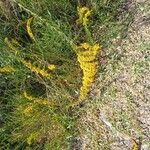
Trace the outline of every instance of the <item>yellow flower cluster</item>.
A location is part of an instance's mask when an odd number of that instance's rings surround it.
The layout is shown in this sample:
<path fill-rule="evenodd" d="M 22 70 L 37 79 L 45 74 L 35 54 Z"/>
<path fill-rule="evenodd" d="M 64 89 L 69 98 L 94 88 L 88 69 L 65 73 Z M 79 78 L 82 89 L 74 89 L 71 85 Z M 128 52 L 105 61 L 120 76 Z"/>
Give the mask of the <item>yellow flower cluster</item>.
<path fill-rule="evenodd" d="M 90 12 L 89 8 L 85 7 L 77 7 L 77 8 L 79 19 L 77 19 L 76 23 L 80 25 L 80 24 L 84 24 L 82 25 L 85 26 L 88 24 L 89 19 L 88 18 L 91 14 L 91 10 Z"/>
<path fill-rule="evenodd" d="M 133 146 L 129 149 L 131 150 L 139 150 L 139 144 L 134 140 Z"/>
<path fill-rule="evenodd" d="M 0 68 L 0 73 L 7 73 L 14 72 L 16 70 L 14 68 L 10 67 L 2 67 L 4 68 Z"/>
<path fill-rule="evenodd" d="M 33 101 L 31 102 L 36 103 L 42 105 L 52 105 L 52 103 L 51 103 L 47 100 L 34 97 L 33 97 L 29 95 L 28 95 L 26 91 L 25 90 L 23 94 L 24 96 L 24 97 L 30 101 Z"/>
<path fill-rule="evenodd" d="M 52 64 L 48 64 L 48 68 L 49 70 L 53 70 L 57 67 L 56 66 Z"/>
<path fill-rule="evenodd" d="M 35 41 L 35 39 L 31 29 L 31 23 L 33 19 L 33 17 L 32 17 L 28 19 L 27 22 L 26 26 L 28 35 L 29 35 L 31 39 Z"/>
<path fill-rule="evenodd" d="M 39 74 L 43 76 L 44 77 L 49 77 L 49 74 L 47 70 L 41 69 L 37 67 L 32 65 L 31 63 L 24 60 L 21 60 L 22 63 L 33 72 L 37 74 Z"/>
<path fill-rule="evenodd" d="M 77 58 L 80 64 L 80 66 L 83 71 L 82 85 L 80 89 L 80 95 L 79 99 L 81 100 L 85 99 L 85 98 L 87 95 L 89 91 L 89 89 L 94 79 L 95 73 L 96 75 L 96 70 L 97 62 L 95 61 L 96 57 L 97 54 L 100 48 L 99 44 L 97 44 L 93 45 L 93 46 L 87 43 L 84 43 L 79 46 L 79 51 L 77 53 Z"/>
<path fill-rule="evenodd" d="M 29 116 L 33 111 L 33 110 L 32 106 L 28 106 L 30 107 L 25 108 L 23 112 L 26 116 Z"/>
<path fill-rule="evenodd" d="M 34 141 L 37 137 L 37 133 L 31 133 L 29 137 L 27 139 L 27 144 L 30 145 L 33 143 L 33 139 Z"/>

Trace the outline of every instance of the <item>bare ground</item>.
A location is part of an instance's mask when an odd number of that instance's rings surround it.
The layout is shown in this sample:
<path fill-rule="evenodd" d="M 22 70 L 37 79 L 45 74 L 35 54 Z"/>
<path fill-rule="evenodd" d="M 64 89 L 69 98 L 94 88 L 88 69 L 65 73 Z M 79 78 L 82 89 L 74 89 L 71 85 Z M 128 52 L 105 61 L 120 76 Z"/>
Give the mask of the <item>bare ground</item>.
<path fill-rule="evenodd" d="M 89 101 L 86 105 L 83 111 L 78 127 L 81 135 L 79 139 L 82 150 L 127 150 L 131 148 L 136 140 L 140 150 L 150 150 L 150 99 L 149 101 L 150 94 L 149 90 L 150 86 L 150 59 L 149 55 L 150 45 L 150 0 L 136 0 L 129 4 L 129 10 L 134 8 L 134 21 L 130 26 L 127 35 L 123 40 L 121 37 L 121 35 L 117 38 L 113 40 L 111 46 L 107 49 L 103 49 L 106 53 L 106 59 L 104 64 L 101 64 L 96 85 L 94 92 L 92 93 L 96 98 L 88 100 Z M 77 146 L 73 149 L 81 149 Z M 108 54 L 113 54 L 111 56 Z"/>

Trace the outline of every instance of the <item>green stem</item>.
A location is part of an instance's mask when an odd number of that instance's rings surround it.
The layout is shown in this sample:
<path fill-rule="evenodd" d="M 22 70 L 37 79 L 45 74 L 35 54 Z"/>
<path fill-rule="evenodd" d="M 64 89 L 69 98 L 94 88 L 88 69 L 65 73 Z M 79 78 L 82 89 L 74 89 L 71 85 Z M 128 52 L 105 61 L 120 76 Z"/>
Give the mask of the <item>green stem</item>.
<path fill-rule="evenodd" d="M 88 28 L 87 25 L 84 25 L 84 29 L 86 34 L 87 41 L 91 43 L 91 44 L 95 41 L 93 41 L 91 33 Z"/>

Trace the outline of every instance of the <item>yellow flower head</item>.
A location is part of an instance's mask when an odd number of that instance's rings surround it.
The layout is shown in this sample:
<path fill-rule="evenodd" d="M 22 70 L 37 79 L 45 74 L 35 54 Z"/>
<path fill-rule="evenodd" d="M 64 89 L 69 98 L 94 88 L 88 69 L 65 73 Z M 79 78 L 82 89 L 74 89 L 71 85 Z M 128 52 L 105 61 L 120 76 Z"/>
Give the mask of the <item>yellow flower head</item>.
<path fill-rule="evenodd" d="M 49 74 L 47 70 L 41 69 L 33 65 L 29 62 L 24 60 L 21 60 L 22 63 L 33 72 L 37 74 L 39 74 L 43 76 L 44 77 L 49 77 Z"/>
<path fill-rule="evenodd" d="M 27 139 L 27 144 L 30 145 L 33 143 L 33 142 L 37 137 L 38 136 L 37 133 L 31 133 L 29 137 Z"/>
<path fill-rule="evenodd" d="M 26 109 L 24 109 L 23 113 L 27 116 L 29 116 L 33 111 L 33 110 L 32 106 L 27 107 Z"/>
<path fill-rule="evenodd" d="M 55 65 L 51 64 L 49 64 L 48 67 L 49 70 L 53 70 L 57 67 Z"/>
<path fill-rule="evenodd" d="M 43 99 L 31 96 L 32 95 L 28 95 L 26 91 L 24 91 L 23 94 L 24 97 L 33 103 L 41 105 L 45 105 L 49 106 L 52 105 L 56 105 L 54 103 L 47 100 L 48 99 Z"/>
<path fill-rule="evenodd" d="M 86 97 L 88 93 L 92 83 L 94 79 L 94 77 L 96 73 L 97 62 L 95 61 L 96 59 L 97 53 L 99 52 L 100 48 L 99 44 L 91 45 L 88 43 L 82 43 L 78 48 L 80 49 L 77 52 L 77 58 L 80 64 L 80 66 L 83 72 L 82 85 L 80 89 L 80 95 L 79 100 L 83 101 L 82 100 Z"/>
<path fill-rule="evenodd" d="M 88 7 L 79 7 L 77 8 L 78 12 L 79 19 L 77 19 L 76 23 L 80 25 L 80 24 L 84 24 L 82 25 L 85 26 L 88 24 L 89 19 L 88 18 L 91 14 L 91 12 Z"/>
<path fill-rule="evenodd" d="M 23 94 L 25 98 L 31 101 L 35 99 L 31 96 L 29 95 L 28 95 L 26 91 L 25 90 Z"/>
<path fill-rule="evenodd" d="M 86 50 L 90 48 L 90 44 L 88 43 L 81 43 L 79 47 L 81 49 L 85 49 Z"/>
<path fill-rule="evenodd" d="M 34 101 L 41 105 L 50 105 L 50 102 L 47 100 L 39 99 L 36 101 Z"/>
<path fill-rule="evenodd" d="M 29 35 L 31 39 L 35 41 L 35 39 L 31 29 L 31 23 L 33 19 L 33 17 L 32 17 L 28 19 L 27 22 L 26 26 L 28 35 Z"/>
<path fill-rule="evenodd" d="M 10 67 L 2 67 L 4 68 L 0 68 L 0 73 L 7 73 L 14 72 L 16 70 L 14 68 Z"/>
<path fill-rule="evenodd" d="M 131 148 L 129 149 L 132 150 L 139 150 L 139 144 L 134 140 L 133 139 L 133 144 Z"/>

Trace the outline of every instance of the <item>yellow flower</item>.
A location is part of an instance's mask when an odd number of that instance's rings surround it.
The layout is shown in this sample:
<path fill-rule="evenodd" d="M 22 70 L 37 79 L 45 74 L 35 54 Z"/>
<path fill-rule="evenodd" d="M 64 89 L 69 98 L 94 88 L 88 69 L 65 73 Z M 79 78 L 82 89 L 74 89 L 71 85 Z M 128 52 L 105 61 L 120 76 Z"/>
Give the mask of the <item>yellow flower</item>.
<path fill-rule="evenodd" d="M 49 70 L 53 70 L 57 67 L 55 65 L 51 64 L 49 64 L 48 67 Z"/>
<path fill-rule="evenodd" d="M 49 77 L 49 74 L 47 70 L 41 69 L 37 67 L 32 65 L 31 63 L 24 60 L 21 60 L 22 63 L 33 72 L 37 74 L 39 74 L 43 76 L 44 77 Z"/>
<path fill-rule="evenodd" d="M 14 68 L 10 67 L 2 67 L 4 68 L 0 68 L 0 73 L 7 73 L 14 72 L 16 70 Z"/>
<path fill-rule="evenodd" d="M 133 139 L 134 142 L 131 148 L 129 149 L 132 150 L 139 150 L 139 144 L 134 140 Z"/>
<path fill-rule="evenodd" d="M 28 19 L 27 22 L 26 29 L 27 27 L 27 32 L 31 39 L 35 41 L 35 39 L 31 29 L 31 23 L 33 19 L 33 17 L 32 17 Z"/>
<path fill-rule="evenodd" d="M 31 133 L 29 137 L 27 139 L 27 144 L 30 145 L 33 143 L 33 139 L 34 141 L 37 137 L 37 133 Z"/>
<path fill-rule="evenodd" d="M 29 96 L 25 90 L 23 94 L 24 96 L 24 97 L 30 101 L 32 101 L 34 103 L 42 105 L 46 105 L 51 106 L 49 105 L 54 105 L 54 103 L 53 102 L 49 102 L 48 100 L 35 97 L 32 97 L 30 94 Z"/>
<path fill-rule="evenodd" d="M 29 106 L 25 109 L 24 109 L 23 113 L 28 116 L 33 112 L 33 110 L 32 106 Z"/>
<path fill-rule="evenodd" d="M 80 64 L 80 66 L 83 72 L 82 85 L 80 89 L 80 93 L 79 100 L 81 100 L 81 101 L 86 98 L 86 97 L 88 93 L 92 83 L 94 79 L 94 77 L 96 73 L 97 62 L 95 61 L 97 54 L 100 49 L 100 48 L 99 44 L 91 45 L 88 43 L 82 43 L 78 48 L 80 49 L 77 52 L 77 58 Z"/>
<path fill-rule="evenodd" d="M 31 101 L 35 99 L 31 96 L 27 95 L 27 92 L 25 90 L 23 94 L 25 98 Z"/>
<path fill-rule="evenodd" d="M 85 16 L 83 18 L 83 24 L 84 26 L 87 25 L 88 21 L 89 21 L 88 17 L 91 15 L 91 11 L 88 10 L 85 14 Z"/>
<path fill-rule="evenodd" d="M 91 14 L 91 10 L 90 12 L 89 8 L 85 7 L 78 7 L 77 9 L 79 17 L 79 19 L 77 19 L 76 23 L 80 25 L 81 24 L 83 24 L 85 27 L 88 23 L 89 19 L 88 18 Z"/>
<path fill-rule="evenodd" d="M 81 49 L 85 49 L 85 50 L 89 48 L 91 46 L 87 43 L 81 43 L 79 47 Z"/>
<path fill-rule="evenodd" d="M 51 103 L 47 100 L 39 99 L 36 101 L 35 102 L 41 105 L 49 105 Z"/>

